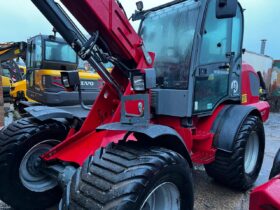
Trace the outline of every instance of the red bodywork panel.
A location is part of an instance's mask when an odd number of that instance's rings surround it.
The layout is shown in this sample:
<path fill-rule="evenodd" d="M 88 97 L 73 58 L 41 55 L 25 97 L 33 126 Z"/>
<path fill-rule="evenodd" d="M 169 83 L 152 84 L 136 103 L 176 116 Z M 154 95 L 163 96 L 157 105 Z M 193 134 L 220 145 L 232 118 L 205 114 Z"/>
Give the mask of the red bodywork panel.
<path fill-rule="evenodd" d="M 244 63 L 242 65 L 242 104 L 245 105 L 252 106 L 256 107 L 259 111 L 264 122 L 269 118 L 269 114 L 270 110 L 269 111 L 270 106 L 269 106 L 268 102 L 264 101 L 260 101 L 260 99 L 259 95 L 255 96 L 254 95 L 252 92 L 252 87 L 251 89 L 252 81 L 250 81 L 250 76 L 256 79 L 259 79 L 258 75 L 252 66 L 248 64 Z"/>
<path fill-rule="evenodd" d="M 280 208 L 280 175 L 278 175 L 278 176 L 272 179 L 268 182 L 254 189 L 251 194 L 250 199 L 250 210 L 279 210 Z"/>
<path fill-rule="evenodd" d="M 255 96 L 253 94 L 251 90 L 250 74 L 254 75 L 256 77 L 254 78 L 259 78 L 257 73 L 256 73 L 254 69 L 251 65 L 244 63 L 242 65 L 242 102 L 245 105 L 249 104 L 258 103 L 260 98 L 259 99 L 259 95 Z"/>
<path fill-rule="evenodd" d="M 129 22 L 123 11 L 120 9 L 115 0 L 81 0 L 77 1 L 69 0 L 62 0 L 62 2 L 67 8 L 76 18 L 86 30 L 90 33 L 95 32 L 97 29 L 100 33 L 100 35 L 108 45 L 113 55 L 119 58 L 127 60 L 134 60 L 137 65 L 142 57 L 143 53 L 140 47 L 142 43 L 142 40 L 135 31 Z"/>
<path fill-rule="evenodd" d="M 111 51 L 122 59 L 132 61 L 139 70 L 151 68 L 154 65 L 148 65 L 145 59 L 141 46 L 142 40 L 134 30 L 121 9 L 120 9 L 115 0 L 81 0 L 77 1 L 69 0 L 62 0 L 63 3 L 69 10 L 85 28 L 89 32 L 99 30 L 103 38 L 109 45 Z M 87 117 L 81 129 L 75 134 L 72 129 L 66 140 L 41 157 L 46 161 L 58 160 L 75 163 L 81 166 L 87 157 L 95 153 L 96 150 L 102 147 L 106 147 L 109 143 L 121 141 L 127 133 L 127 131 L 106 131 L 96 132 L 96 128 L 103 124 L 115 122 L 120 122 L 121 112 L 121 106 L 120 99 L 107 83 L 105 84 Z M 160 117 L 152 119 L 150 123 L 165 125 L 170 127 L 177 131 L 183 140 L 194 162 L 204 164 L 210 163 L 214 160 L 216 150 L 213 146 L 213 141 L 214 133 L 211 133 L 212 126 L 221 111 L 225 105 L 220 105 L 210 116 L 198 118 L 194 117 L 194 128 L 186 128 L 182 127 L 180 118 L 176 117 Z M 254 106 L 262 113 L 263 120 L 267 120 L 269 105 L 265 102 L 259 102 L 258 98 L 254 98 L 250 93 L 250 87 L 246 87 L 246 81 L 243 86 L 244 93 L 248 94 L 248 103 L 244 104 Z M 124 96 L 133 94 L 129 80 L 125 77 L 123 77 L 121 71 L 117 68 L 113 68 L 112 75 L 119 85 L 121 85 L 124 91 Z M 130 113 L 138 113 L 137 104 L 132 104 L 129 108 Z M 250 68 L 245 67 L 245 77 L 248 72 L 252 72 Z M 128 140 L 136 140 L 134 136 L 130 135 Z M 150 54 L 153 59 L 154 54 Z"/>

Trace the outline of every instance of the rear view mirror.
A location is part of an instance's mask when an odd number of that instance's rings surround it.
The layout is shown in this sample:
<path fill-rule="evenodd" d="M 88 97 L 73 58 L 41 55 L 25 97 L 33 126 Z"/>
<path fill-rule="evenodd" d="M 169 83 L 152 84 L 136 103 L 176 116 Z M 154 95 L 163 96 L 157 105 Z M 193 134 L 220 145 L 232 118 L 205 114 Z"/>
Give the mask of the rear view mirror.
<path fill-rule="evenodd" d="M 144 6 L 144 5 L 142 1 L 140 1 L 136 2 L 136 4 L 137 10 L 141 12 L 142 10 L 143 12 Z"/>
<path fill-rule="evenodd" d="M 238 3 L 238 1 L 236 0 L 217 0 L 216 7 L 216 17 L 219 19 L 228 18 L 232 18 L 236 16 L 237 9 Z"/>

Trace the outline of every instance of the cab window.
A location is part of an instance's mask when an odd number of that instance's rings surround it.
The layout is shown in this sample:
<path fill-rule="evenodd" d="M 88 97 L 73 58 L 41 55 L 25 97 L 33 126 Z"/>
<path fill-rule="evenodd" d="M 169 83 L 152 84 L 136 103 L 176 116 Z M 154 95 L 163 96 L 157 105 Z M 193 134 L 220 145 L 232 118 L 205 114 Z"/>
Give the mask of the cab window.
<path fill-rule="evenodd" d="M 36 37 L 30 42 L 28 51 L 27 56 L 27 63 L 28 67 L 35 68 L 39 68 L 41 67 L 42 59 L 42 41 L 40 36 L 39 36 L 37 37 Z"/>
<path fill-rule="evenodd" d="M 197 75 L 195 81 L 195 91 L 194 112 L 211 112 L 215 108 L 218 103 L 228 96 L 229 71 L 228 64 L 231 61 L 227 55 L 231 50 L 232 23 L 232 19 L 228 18 L 224 19 L 216 19 L 216 0 L 210 0 L 207 9 L 205 17 L 204 25 L 202 29 L 202 41 L 200 51 L 199 62 L 199 66 L 197 70 Z"/>
<path fill-rule="evenodd" d="M 61 43 L 52 41 L 45 41 L 45 59 L 48 61 L 67 62 L 72 63 L 76 63 L 77 57 L 75 52 L 69 45 L 65 43 Z"/>
<path fill-rule="evenodd" d="M 240 7 L 238 7 L 237 13 L 236 17 L 233 18 L 233 22 L 232 39 L 232 50 L 230 51 L 234 52 L 235 58 L 237 58 L 241 56 L 242 50 L 242 45 L 243 27 L 242 22 L 243 24 L 243 17 L 242 12 Z"/>
<path fill-rule="evenodd" d="M 9 69 L 2 69 L 2 72 L 3 76 L 11 78 L 10 77 L 10 73 Z"/>
<path fill-rule="evenodd" d="M 36 37 L 35 40 L 35 47 L 33 53 L 34 51 L 33 58 L 33 66 L 36 68 L 40 68 L 42 60 L 42 42 L 41 37 Z"/>
<path fill-rule="evenodd" d="M 185 3 L 176 5 L 153 12 L 148 15 L 147 16 L 142 23 L 142 26 L 140 30 L 140 34 L 144 41 L 147 50 L 156 54 L 154 67 L 155 65 L 157 80 L 157 87 L 167 89 L 187 89 L 188 83 L 191 53 L 192 51 L 194 37 L 197 24 L 198 15 L 199 15 L 200 2 L 196 1 L 186 1 Z"/>
<path fill-rule="evenodd" d="M 209 3 L 206 17 L 205 22 L 205 27 L 203 28 L 201 52 L 200 57 L 200 65 L 212 63 L 222 62 L 226 61 L 226 53 L 230 52 L 230 47 L 231 43 L 230 42 L 229 35 L 231 31 L 231 19 L 216 19 L 216 0 L 211 0 Z"/>

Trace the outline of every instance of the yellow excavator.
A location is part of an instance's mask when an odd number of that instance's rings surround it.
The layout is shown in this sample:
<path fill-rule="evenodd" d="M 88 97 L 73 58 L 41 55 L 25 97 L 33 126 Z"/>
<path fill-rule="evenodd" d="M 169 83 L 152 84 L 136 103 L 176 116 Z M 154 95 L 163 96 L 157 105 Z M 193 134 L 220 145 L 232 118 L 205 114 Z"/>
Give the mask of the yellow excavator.
<path fill-rule="evenodd" d="M 54 35 L 37 35 L 27 40 L 27 43 L 20 45 L 15 43 L 13 51 L 17 51 L 16 47 L 24 46 L 22 49 L 24 59 L 26 64 L 26 68 L 18 66 L 19 71 L 23 72 L 22 77 L 15 82 L 11 82 L 10 95 L 15 106 L 17 108 L 21 111 L 25 108 L 31 106 L 43 105 L 52 106 L 57 106 L 61 107 L 79 105 L 79 96 L 78 92 L 68 92 L 61 83 L 61 71 L 79 70 L 79 74 L 81 81 L 83 104 L 92 104 L 99 92 L 102 82 L 97 74 L 91 71 L 87 71 L 82 68 L 78 68 L 78 64 L 79 62 L 78 57 L 69 45 L 61 38 Z M 0 61 L 3 56 L 4 57 L 5 52 L 3 55 L 0 54 Z M 14 57 L 12 55 L 10 59 L 11 61 Z"/>
<path fill-rule="evenodd" d="M 26 72 L 26 68 L 23 66 L 17 65 L 19 64 L 15 61 L 13 59 L 22 57 L 23 59 L 25 55 L 26 43 L 24 42 L 16 42 L 14 43 L 0 43 L 0 58 L 1 76 L 3 91 L 3 95 L 6 103 L 7 102 L 11 100 L 9 100 L 10 96 L 10 86 L 19 81 L 22 81 L 24 73 Z"/>
<path fill-rule="evenodd" d="M 15 109 L 18 109 L 20 106 L 20 102 L 23 101 L 28 101 L 34 103 L 36 103 L 36 101 L 28 97 L 26 93 L 26 70 L 26 66 L 25 66 L 18 64 L 18 67 L 22 76 L 22 79 L 15 82 L 11 82 L 10 87 L 10 100 L 14 105 Z"/>

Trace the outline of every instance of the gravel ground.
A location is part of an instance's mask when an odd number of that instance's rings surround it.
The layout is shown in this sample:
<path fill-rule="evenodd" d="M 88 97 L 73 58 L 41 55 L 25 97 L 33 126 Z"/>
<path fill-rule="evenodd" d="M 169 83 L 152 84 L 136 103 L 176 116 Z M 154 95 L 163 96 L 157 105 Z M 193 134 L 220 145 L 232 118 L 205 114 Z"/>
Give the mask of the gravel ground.
<path fill-rule="evenodd" d="M 193 172 L 194 183 L 195 189 L 195 210 L 248 210 L 249 202 L 248 204 L 250 192 L 242 193 L 230 190 L 224 187 L 219 185 L 209 178 L 206 174 L 202 166 L 196 166 Z M 269 121 L 265 124 L 266 136 L 266 144 L 265 157 L 262 169 L 259 177 L 255 185 L 255 187 L 267 181 L 275 154 L 280 146 L 280 114 L 271 114 Z M 0 210 L 12 210 L 6 205 L 0 201 Z M 14 117 L 13 114 L 9 114 L 6 123 L 11 122 Z"/>

